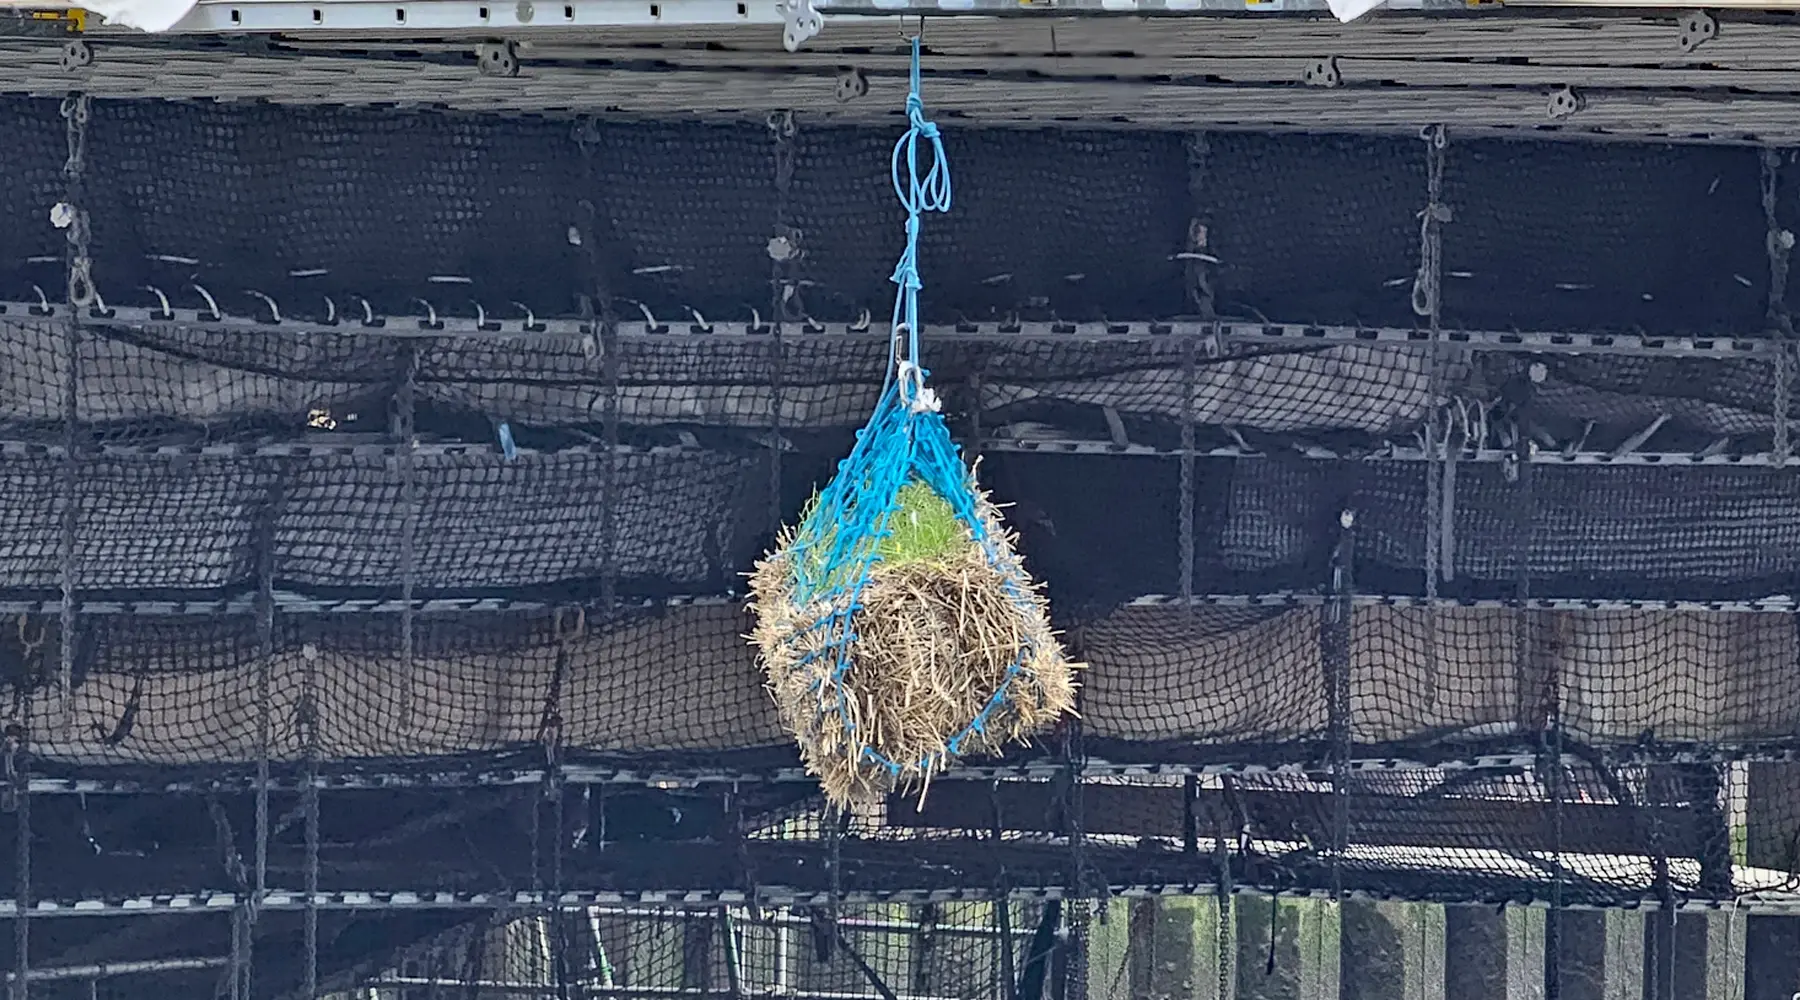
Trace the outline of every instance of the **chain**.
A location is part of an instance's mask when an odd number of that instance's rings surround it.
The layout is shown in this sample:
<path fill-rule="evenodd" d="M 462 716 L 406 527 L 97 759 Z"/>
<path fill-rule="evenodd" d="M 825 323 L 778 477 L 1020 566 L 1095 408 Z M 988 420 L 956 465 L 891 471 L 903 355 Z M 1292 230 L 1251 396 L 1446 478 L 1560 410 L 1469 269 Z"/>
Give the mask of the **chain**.
<path fill-rule="evenodd" d="M 551 816 L 550 869 L 544 918 L 550 921 L 551 960 L 559 997 L 567 1000 L 569 988 L 568 943 L 561 904 L 564 882 L 565 787 L 563 783 L 562 760 L 563 721 L 560 710 L 560 700 L 571 657 L 571 644 L 585 633 L 585 614 L 578 609 L 558 609 L 553 618 L 556 648 L 555 672 L 539 733 L 546 763 L 541 798 L 549 801 Z M 537 838 L 533 837 L 534 883 L 536 879 Z M 535 831 L 538 803 L 533 808 Z M 573 617 L 565 619 L 565 611 Z"/>
<path fill-rule="evenodd" d="M 1427 597 L 1437 598 L 1440 580 L 1440 564 L 1446 542 L 1440 508 L 1443 501 L 1443 478 L 1451 474 L 1448 467 L 1456 458 L 1449 442 L 1450 430 L 1448 420 L 1440 417 L 1445 401 L 1445 358 L 1441 324 L 1442 244 L 1441 225 L 1451 217 L 1442 200 L 1447 137 L 1442 125 L 1425 128 L 1420 136 L 1426 147 L 1427 201 L 1420 213 L 1420 266 L 1413 285 L 1412 306 L 1415 314 L 1428 321 L 1431 338 L 1427 359 L 1428 397 L 1432 410 L 1424 426 L 1428 464 L 1426 470 L 1426 526 L 1425 581 Z M 1437 468 L 1437 448 L 1443 448 L 1443 470 Z"/>
<path fill-rule="evenodd" d="M 1444 154 L 1448 139 L 1442 125 L 1428 127 L 1420 133 L 1428 148 L 1428 200 L 1426 208 L 1419 214 L 1421 230 L 1421 257 L 1419 270 L 1413 283 L 1412 308 L 1416 315 L 1430 321 L 1435 332 L 1440 321 L 1441 279 L 1441 223 L 1450 221 L 1451 213 L 1442 202 Z"/>
<path fill-rule="evenodd" d="M 9 993 L 10 1000 L 29 1000 L 30 914 L 32 905 L 30 797 L 25 735 L 29 732 L 31 701 L 27 698 L 24 717 L 19 724 L 7 727 L 3 739 L 4 762 L 12 810 L 15 814 L 15 893 L 17 916 L 13 923 L 15 952 L 14 975 Z"/>
<path fill-rule="evenodd" d="M 1764 148 L 1761 157 L 1761 201 L 1767 229 L 1765 244 L 1771 270 L 1766 322 L 1780 339 L 1774 358 L 1774 398 L 1772 402 L 1773 432 L 1773 460 L 1777 467 L 1784 466 L 1790 455 L 1790 398 L 1794 367 L 1794 327 L 1785 300 L 1791 252 L 1795 242 L 1795 235 L 1781 226 L 1778 216 L 1778 183 L 1782 156 L 1777 150 Z"/>
<path fill-rule="evenodd" d="M 415 413 L 416 379 L 420 358 L 416 344 L 410 345 L 405 357 L 406 369 L 397 393 L 397 411 L 394 431 L 398 441 L 397 462 L 400 479 L 401 523 L 400 551 L 401 595 L 400 623 L 401 672 L 397 683 L 399 712 L 396 733 L 410 732 L 413 724 L 413 693 L 415 666 L 415 624 L 416 552 L 420 515 L 420 503 L 418 494 Z"/>
<path fill-rule="evenodd" d="M 1340 536 L 1334 553 L 1330 584 L 1332 599 L 1323 610 L 1322 659 L 1325 672 L 1329 732 L 1331 741 L 1331 780 L 1333 800 L 1333 824 L 1331 838 L 1333 899 L 1340 904 L 1343 900 L 1342 859 L 1348 845 L 1348 793 L 1351 727 L 1350 666 L 1354 583 L 1355 513 L 1347 507 L 1339 516 Z"/>
<path fill-rule="evenodd" d="M 268 850 L 270 834 L 269 796 L 272 731 L 272 675 L 274 652 L 274 536 L 285 492 L 278 483 L 259 522 L 255 543 L 258 582 L 256 600 L 257 644 L 256 698 L 257 702 L 254 878 L 253 891 L 238 920 L 242 925 L 241 932 L 234 935 L 234 963 L 241 959 L 239 996 L 250 997 L 252 993 L 254 935 L 250 932 L 257 924 L 268 889 Z M 241 944 L 242 953 L 235 949 Z"/>
<path fill-rule="evenodd" d="M 86 153 L 91 106 L 85 93 L 66 96 L 60 110 L 65 122 L 67 157 L 63 168 L 64 198 L 52 211 L 52 222 L 64 229 L 67 243 L 67 314 L 64 330 L 64 456 L 62 466 L 59 561 L 61 650 L 58 677 L 58 712 L 68 740 L 76 735 L 73 706 L 75 607 L 78 517 L 79 411 L 79 371 L 82 312 L 96 301 L 91 277 L 90 226 L 85 207 Z"/>
<path fill-rule="evenodd" d="M 1561 1000 L 1560 961 L 1565 893 L 1566 867 L 1562 857 L 1565 787 L 1559 682 L 1555 665 L 1543 664 L 1539 643 L 1539 612 L 1527 606 L 1531 596 L 1531 571 L 1537 510 L 1533 485 L 1535 469 L 1529 459 L 1530 441 L 1521 434 L 1514 444 L 1519 498 L 1514 507 L 1513 556 L 1515 579 L 1515 681 L 1521 701 L 1521 732 L 1525 723 L 1541 717 L 1537 730 L 1538 751 L 1536 768 L 1550 808 L 1553 876 L 1545 925 L 1546 958 L 1543 985 L 1543 1000 Z M 1536 704 L 1529 702 L 1535 692 Z"/>
<path fill-rule="evenodd" d="M 1186 155 L 1190 209 L 1192 213 L 1189 223 L 1185 251 L 1181 256 L 1184 261 L 1190 302 L 1201 319 L 1210 320 L 1216 317 L 1215 293 L 1212 281 L 1215 259 L 1210 252 L 1210 194 L 1209 190 L 1210 144 L 1206 132 L 1188 134 L 1183 142 Z"/>
<path fill-rule="evenodd" d="M 782 379 L 785 362 L 784 330 L 786 322 L 805 316 L 794 272 L 803 253 L 800 234 L 790 223 L 790 201 L 796 164 L 797 126 L 793 111 L 771 114 L 768 121 L 773 146 L 774 230 L 769 246 L 771 265 L 770 292 L 770 350 L 771 354 L 770 405 L 769 523 L 772 531 L 779 531 L 783 515 L 783 408 L 785 404 Z"/>
<path fill-rule="evenodd" d="M 1217 918 L 1215 924 L 1215 943 L 1217 974 L 1217 1000 L 1232 1000 L 1235 996 L 1236 943 L 1235 910 L 1235 901 L 1229 869 L 1229 853 L 1221 850 L 1220 855 L 1225 861 L 1221 866 L 1217 891 Z"/>
<path fill-rule="evenodd" d="M 597 206 L 589 199 L 579 202 L 583 214 L 580 243 L 587 266 L 587 278 L 592 297 L 582 296 L 583 315 L 592 325 L 591 350 L 598 353 L 601 369 L 601 405 L 602 439 L 608 455 L 602 478 L 600 503 L 601 565 L 600 601 L 603 619 L 609 623 L 616 611 L 617 491 L 620 480 L 620 350 L 615 298 L 602 246 L 602 220 Z M 591 187 L 603 182 L 595 162 L 595 151 L 601 136 L 594 121 L 586 119 L 576 125 L 574 135 Z"/>
<path fill-rule="evenodd" d="M 1647 994 L 1660 1000 L 1673 1000 L 1673 986 L 1675 970 L 1674 955 L 1678 913 L 1662 819 L 1665 795 L 1658 793 L 1656 777 L 1658 765 L 1650 765 L 1645 772 L 1645 788 L 1641 798 L 1649 812 L 1648 844 L 1651 854 L 1654 889 L 1660 904 L 1659 911 L 1646 916 L 1658 925 L 1652 929 L 1652 940 L 1657 943 L 1654 966 L 1647 971 Z M 1672 769 L 1664 777 L 1665 786 L 1672 784 L 1680 772 Z"/>
<path fill-rule="evenodd" d="M 305 859 L 304 884 L 306 899 L 303 915 L 303 960 L 305 1000 L 319 1000 L 318 965 L 319 928 L 317 899 L 319 891 L 320 808 L 318 782 L 320 760 L 317 667 L 318 652 L 310 646 L 302 648 L 304 667 L 302 699 L 297 721 L 304 748 L 302 807 L 304 822 Z"/>
<path fill-rule="evenodd" d="M 1195 337 L 1189 336 L 1181 339 L 1182 355 L 1182 410 L 1179 497 L 1180 593 L 1185 613 L 1191 618 L 1194 613 L 1195 557 L 1195 464 L 1196 438 L 1197 346 Z"/>

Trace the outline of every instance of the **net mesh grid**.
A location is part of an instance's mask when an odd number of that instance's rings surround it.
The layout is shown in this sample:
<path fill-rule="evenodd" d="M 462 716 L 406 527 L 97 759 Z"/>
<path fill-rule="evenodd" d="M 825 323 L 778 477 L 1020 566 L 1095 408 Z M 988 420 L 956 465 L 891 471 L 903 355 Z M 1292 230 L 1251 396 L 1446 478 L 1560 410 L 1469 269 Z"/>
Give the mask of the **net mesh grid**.
<path fill-rule="evenodd" d="M 1734 757 L 1789 754 L 1800 710 L 1793 615 L 1722 610 L 1524 608 L 1518 598 L 1724 602 L 1791 592 L 1792 477 L 1754 467 L 1515 466 L 1498 457 L 1527 437 L 1548 451 L 1780 449 L 1792 402 L 1770 360 L 1438 353 L 1423 347 L 1019 341 L 934 343 L 929 359 L 955 419 L 1002 445 L 1074 439 L 1180 449 L 1251 441 L 1270 457 L 1195 460 L 1188 498 L 1166 458 L 995 451 L 983 461 L 1090 670 L 1080 724 L 1007 762 L 1075 773 L 1093 759 L 1213 768 L 1192 778 L 954 782 L 841 823 L 790 781 L 739 792 L 565 784 L 440 795 L 499 821 L 442 820 L 446 802 L 404 791 L 77 797 L 40 794 L 0 823 L 37 849 L 12 880 L 39 899 L 251 890 L 246 860 L 267 852 L 267 886 L 356 893 L 377 869 L 442 892 L 795 888 L 831 905 L 841 896 L 1168 885 L 1457 902 L 1547 901 L 1561 907 L 1751 899 L 1796 889 L 1781 806 Z M 564 763 L 767 773 L 794 763 L 742 639 L 747 623 L 729 592 L 781 519 L 791 520 L 871 405 L 887 361 L 879 341 L 798 333 L 886 299 L 885 270 L 901 237 L 880 171 L 891 136 L 801 127 L 786 208 L 801 252 L 768 307 L 775 142 L 766 128 L 486 119 L 428 113 L 95 102 L 86 178 L 97 282 L 111 304 L 157 305 L 151 286 L 192 307 L 202 285 L 229 313 L 299 317 L 516 310 L 782 322 L 781 341 L 528 336 L 495 340 L 94 323 L 6 315 L 0 394 L 0 597 L 34 610 L 6 617 L 14 774 L 297 778 Z M 1417 143 L 1365 138 L 1040 132 L 957 136 L 963 202 L 923 248 L 934 322 L 1173 317 L 1195 302 L 1179 251 L 1204 247 L 1221 317 L 1407 326 L 1426 165 Z M 1444 321 L 1470 327 L 1758 335 L 1770 289 L 1754 152 L 1454 142 L 1448 159 Z M 643 913 L 356 915 L 261 912 L 252 958 L 222 924 L 230 965 L 291 985 L 303 917 L 322 923 L 310 962 L 344 982 L 399 976 L 406 995 L 505 995 L 603 985 L 599 941 L 620 941 L 613 988 L 741 996 L 787 975 L 790 995 L 881 995 L 847 950 L 807 962 L 818 906 L 671 911 L 653 901 Z M 920 905 L 840 903 L 843 938 L 905 996 L 1012 995 L 1045 903 L 958 902 L 929 920 L 1008 925 L 922 944 Z M 63 123 L 53 102 L 7 99 L 19 183 L 0 196 L 0 297 L 22 304 L 62 285 L 62 236 L 40 222 L 62 190 Z M 534 601 L 540 610 L 327 615 L 319 602 L 440 598 Z M 180 617 L 91 611 L 94 602 L 237 599 L 237 613 Z M 1373 459 L 1444 427 L 1469 450 L 1450 464 Z M 1134 597 L 1297 592 L 1291 605 L 1250 609 Z M 1352 600 L 1358 594 L 1489 600 L 1481 607 L 1404 607 Z M 444 852 L 406 838 L 448 826 L 465 834 Z M 490 442 L 503 421 L 528 451 L 509 459 Z M 1391 772 L 1347 765 L 1380 754 L 1422 762 Z M 1089 934 L 1085 903 L 1070 902 L 1065 934 Z M 1279 457 L 1323 445 L 1343 461 Z M 1321 162 L 1361 183 L 1324 185 Z"/>

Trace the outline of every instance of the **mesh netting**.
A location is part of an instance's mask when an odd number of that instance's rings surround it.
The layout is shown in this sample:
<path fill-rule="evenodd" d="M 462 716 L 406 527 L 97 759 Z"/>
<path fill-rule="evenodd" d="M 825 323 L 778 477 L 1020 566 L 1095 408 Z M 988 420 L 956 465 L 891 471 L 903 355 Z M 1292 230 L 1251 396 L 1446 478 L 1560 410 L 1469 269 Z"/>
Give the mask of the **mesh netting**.
<path fill-rule="evenodd" d="M 226 310 L 255 311 L 248 289 L 272 295 L 290 315 L 324 314 L 327 296 L 347 310 L 362 295 L 385 314 L 413 310 L 416 296 L 468 313 L 470 297 L 495 311 L 521 301 L 543 316 L 569 312 L 593 284 L 568 230 L 597 222 L 593 237 L 612 254 L 604 275 L 614 295 L 650 304 L 658 316 L 741 317 L 770 303 L 767 243 L 779 225 L 802 253 L 800 306 L 819 319 L 850 319 L 890 298 L 885 276 L 903 235 L 888 198 L 886 131 L 801 125 L 791 138 L 781 222 L 773 193 L 778 146 L 764 125 L 622 124 L 330 108 L 94 102 L 85 176 L 98 287 L 111 303 L 153 304 L 147 284 L 194 305 L 191 281 L 215 291 Z M 1409 283 L 1418 266 L 1425 166 L 1419 143 L 1395 139 L 1217 134 L 1197 145 L 1179 134 L 958 131 L 959 210 L 926 235 L 922 266 L 933 282 L 927 305 L 940 320 L 1040 315 L 1082 320 L 1173 315 L 1192 309 L 1181 252 L 1207 253 L 1222 314 L 1309 322 L 1410 324 Z M 1761 329 L 1769 282 L 1756 150 L 1687 146 L 1637 147 L 1466 140 L 1452 144 L 1445 169 L 1445 319 L 1470 327 L 1749 334 Z M 61 240 L 43 221 L 61 192 L 62 126 L 54 102 L 8 97 L 8 243 L 0 246 L 0 284 L 9 300 L 30 301 L 30 287 L 60 288 Z M 1781 189 L 1776 215 L 1790 215 L 1791 186 Z"/>
<path fill-rule="evenodd" d="M 881 389 L 887 346 L 857 321 L 884 308 L 901 231 L 883 171 L 892 136 L 862 129 L 508 120 L 414 112 L 95 102 L 78 187 L 63 175 L 67 125 L 54 103 L 9 99 L 0 227 L 0 719 L 0 821 L 15 898 L 53 900 L 14 968 L 199 955 L 211 964 L 160 970 L 171 990 L 272 997 L 370 986 L 406 996 L 1084 997 L 1217 996 L 1199 984 L 1258 974 L 1328 992 L 1366 955 L 1375 896 L 1423 905 L 1540 901 L 1537 946 L 1583 939 L 1577 906 L 1793 905 L 1797 816 L 1786 757 L 1800 748 L 1797 515 L 1788 347 L 1629 346 L 1573 333 L 1748 334 L 1782 327 L 1767 230 L 1794 215 L 1789 166 L 1738 150 L 1451 141 L 1445 153 L 1441 324 L 1489 329 L 1466 350 L 1434 350 L 1412 305 L 1431 158 L 1414 140 L 1300 136 L 951 132 L 958 208 L 926 233 L 927 360 L 953 430 L 1000 501 L 1085 673 L 1080 716 L 1031 749 L 844 815 L 802 780 L 745 638 L 741 577 L 832 471 Z M 229 318 L 145 322 L 64 308 L 66 234 L 47 225 L 50 206 L 79 187 L 104 306 L 216 310 Z M 107 951 L 54 917 L 74 902 L 199 915 L 180 949 L 149 931 Z M 1295 333 L 1290 321 L 1399 327 L 1351 342 Z M 431 317 L 551 321 L 550 327 L 444 333 Z M 1516 328 L 1570 333 L 1552 354 L 1492 334 Z M 1158 901 L 1150 896 L 1248 891 L 1308 898 Z M 1148 324 L 1186 314 L 1229 322 L 1169 333 Z"/>
<path fill-rule="evenodd" d="M 251 615 L 212 619 L 82 614 L 72 648 L 77 689 L 67 703 L 47 688 L 16 708 L 44 730 L 36 751 L 46 764 L 246 764 L 257 759 L 258 717 L 272 719 L 271 760 L 298 762 L 313 739 L 328 760 L 405 759 L 532 749 L 553 734 L 571 751 L 621 760 L 689 755 L 716 761 L 786 743 L 743 635 L 750 624 L 736 605 L 719 600 L 620 614 L 434 612 L 413 618 L 409 663 L 400 615 L 281 614 L 265 653 Z M 1349 737 L 1371 752 L 1450 757 L 1496 748 L 1532 749 L 1552 712 L 1566 739 L 1594 746 L 1785 747 L 1800 724 L 1796 634 L 1789 616 L 1741 612 L 1593 611 L 1522 612 L 1499 607 L 1429 609 L 1363 605 L 1348 614 Z M 1305 758 L 1333 732 L 1326 679 L 1336 669 L 1324 609 L 1200 609 L 1141 603 L 1080 624 L 1071 642 L 1090 665 L 1082 709 L 1083 729 L 1095 752 L 1112 760 L 1216 763 Z M 56 620 L 27 615 L 3 638 L 31 670 L 54 673 L 60 644 Z"/>

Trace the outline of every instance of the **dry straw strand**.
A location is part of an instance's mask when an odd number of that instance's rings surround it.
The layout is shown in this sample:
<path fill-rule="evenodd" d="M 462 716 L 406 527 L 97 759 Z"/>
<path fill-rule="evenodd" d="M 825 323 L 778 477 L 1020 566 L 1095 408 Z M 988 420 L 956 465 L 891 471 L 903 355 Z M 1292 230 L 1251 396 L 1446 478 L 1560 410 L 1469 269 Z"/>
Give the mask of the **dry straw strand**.
<path fill-rule="evenodd" d="M 1051 627 L 1042 590 L 1030 580 L 993 502 L 971 483 L 987 544 L 969 538 L 951 557 L 912 563 L 875 563 L 859 596 L 841 702 L 834 676 L 838 661 L 823 623 L 852 598 L 848 593 L 802 606 L 796 603 L 793 567 L 788 554 L 795 532 L 784 529 L 773 554 L 758 563 L 749 581 L 757 625 L 751 637 L 759 651 L 769 690 L 808 767 L 832 802 L 845 806 L 869 803 L 898 788 L 923 789 L 957 757 L 992 754 L 1009 744 L 1023 743 L 1074 710 L 1078 665 L 1067 660 Z M 1004 685 L 1005 695 L 978 731 L 967 731 Z M 898 774 L 868 753 L 898 764 Z"/>

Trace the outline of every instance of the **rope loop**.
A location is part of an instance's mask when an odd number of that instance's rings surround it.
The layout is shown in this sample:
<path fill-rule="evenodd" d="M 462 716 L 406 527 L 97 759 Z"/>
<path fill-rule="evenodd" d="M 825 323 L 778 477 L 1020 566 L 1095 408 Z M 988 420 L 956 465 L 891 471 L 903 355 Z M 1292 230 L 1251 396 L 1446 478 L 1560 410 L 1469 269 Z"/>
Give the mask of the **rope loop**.
<path fill-rule="evenodd" d="M 894 146 L 890 164 L 892 185 L 906 213 L 906 245 L 890 279 L 898 286 L 890 327 L 891 345 L 887 384 L 893 381 L 898 361 L 918 363 L 918 293 L 923 288 L 918 269 L 918 244 L 924 212 L 948 212 L 952 203 L 952 188 L 949 167 L 938 126 L 924 116 L 920 65 L 921 43 L 916 35 L 912 40 L 909 89 L 905 104 L 909 128 Z M 929 165 L 921 172 L 921 139 L 929 157 Z M 917 396 L 905 394 L 904 401 L 911 405 Z"/>

